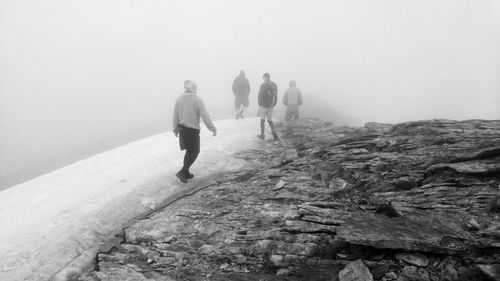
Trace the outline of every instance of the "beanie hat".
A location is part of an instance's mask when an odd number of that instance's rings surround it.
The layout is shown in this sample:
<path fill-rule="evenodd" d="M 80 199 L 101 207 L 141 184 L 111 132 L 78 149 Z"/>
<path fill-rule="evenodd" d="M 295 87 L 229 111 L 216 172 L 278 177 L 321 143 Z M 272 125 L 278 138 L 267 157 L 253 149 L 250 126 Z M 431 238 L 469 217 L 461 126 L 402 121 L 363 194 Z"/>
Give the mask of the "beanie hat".
<path fill-rule="evenodd" d="M 185 92 L 189 92 L 196 93 L 197 91 L 197 86 L 194 82 L 190 80 L 186 80 L 185 82 L 184 80 L 184 84 Z"/>

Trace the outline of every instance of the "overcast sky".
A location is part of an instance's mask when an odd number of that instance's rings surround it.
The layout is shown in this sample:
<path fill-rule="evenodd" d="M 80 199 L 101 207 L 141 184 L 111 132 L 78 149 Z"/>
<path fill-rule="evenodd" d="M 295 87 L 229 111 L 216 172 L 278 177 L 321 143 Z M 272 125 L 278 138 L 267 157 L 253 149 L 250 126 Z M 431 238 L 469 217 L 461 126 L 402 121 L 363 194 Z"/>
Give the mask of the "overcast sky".
<path fill-rule="evenodd" d="M 75 151 L 90 151 L 104 149 L 100 144 L 169 130 L 173 101 L 183 91 L 182 82 L 189 78 L 198 83 L 200 94 L 214 117 L 232 116 L 233 97 L 230 89 L 232 81 L 240 70 L 245 70 L 251 83 L 250 109 L 256 109 L 256 94 L 263 72 L 270 72 L 282 95 L 292 78 L 304 92 L 306 104 L 309 96 L 318 96 L 336 109 L 362 121 L 400 122 L 411 120 L 437 118 L 464 119 L 476 118 L 500 119 L 500 0 L 429 0 L 263 1 L 195 0 L 161 1 L 102 0 L 88 1 L 54 0 L 1 0 L 0 9 L 0 176 L 30 170 L 29 166 L 58 162 L 67 155 L 75 155 Z"/>

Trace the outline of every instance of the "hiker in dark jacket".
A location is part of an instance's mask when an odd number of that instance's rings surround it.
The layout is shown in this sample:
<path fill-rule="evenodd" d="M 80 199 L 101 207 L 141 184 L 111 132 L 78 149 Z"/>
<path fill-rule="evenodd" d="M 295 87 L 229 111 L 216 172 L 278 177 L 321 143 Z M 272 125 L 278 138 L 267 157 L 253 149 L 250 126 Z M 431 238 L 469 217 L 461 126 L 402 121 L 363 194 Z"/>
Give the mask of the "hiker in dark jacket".
<path fill-rule="evenodd" d="M 249 101 L 248 97 L 250 92 L 250 87 L 249 80 L 245 76 L 245 71 L 241 70 L 239 76 L 234 79 L 232 86 L 232 90 L 235 97 L 235 102 L 234 102 L 236 113 L 236 119 L 243 118 L 244 111 L 249 107 Z"/>
<path fill-rule="evenodd" d="M 263 140 L 266 138 L 264 133 L 265 127 L 265 122 L 266 118 L 271 129 L 274 141 L 279 141 L 279 138 L 275 131 L 274 125 L 272 119 L 273 113 L 273 109 L 276 104 L 278 99 L 277 95 L 278 89 L 276 84 L 270 80 L 270 73 L 264 73 L 263 77 L 264 81 L 261 85 L 259 90 L 258 99 L 259 108 L 258 115 L 261 118 L 260 123 L 261 134 L 256 136 Z"/>
<path fill-rule="evenodd" d="M 173 120 L 173 131 L 175 135 L 179 137 L 180 150 L 186 150 L 184 158 L 183 168 L 175 175 L 183 182 L 185 183 L 195 176 L 189 172 L 190 166 L 194 163 L 200 151 L 200 116 L 208 129 L 213 132 L 213 136 L 216 136 L 217 131 L 213 123 L 210 118 L 202 100 L 197 94 L 197 86 L 193 81 L 187 80 L 184 83 L 185 92 L 176 100 L 174 109 Z"/>

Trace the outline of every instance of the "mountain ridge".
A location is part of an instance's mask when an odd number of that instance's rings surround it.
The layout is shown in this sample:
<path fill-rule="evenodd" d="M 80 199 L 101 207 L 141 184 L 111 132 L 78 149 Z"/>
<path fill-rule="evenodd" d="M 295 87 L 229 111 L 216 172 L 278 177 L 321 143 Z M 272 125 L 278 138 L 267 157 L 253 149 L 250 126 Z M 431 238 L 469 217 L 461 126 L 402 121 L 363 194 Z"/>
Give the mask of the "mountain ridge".
<path fill-rule="evenodd" d="M 500 222 L 499 218 L 500 178 L 498 171 L 500 159 L 500 120 L 474 120 L 458 121 L 437 119 L 391 124 L 371 122 L 360 128 L 341 127 L 316 119 L 302 119 L 291 129 L 281 124 L 277 126 L 283 138 L 283 146 L 262 142 L 258 148 L 234 153 L 234 157 L 248 161 L 244 169 L 219 175 L 212 184 L 174 202 L 124 229 L 122 242 L 96 257 L 96 270 L 79 275 L 78 280 L 263 280 L 356 280 L 433 280 L 499 280 L 500 254 Z"/>

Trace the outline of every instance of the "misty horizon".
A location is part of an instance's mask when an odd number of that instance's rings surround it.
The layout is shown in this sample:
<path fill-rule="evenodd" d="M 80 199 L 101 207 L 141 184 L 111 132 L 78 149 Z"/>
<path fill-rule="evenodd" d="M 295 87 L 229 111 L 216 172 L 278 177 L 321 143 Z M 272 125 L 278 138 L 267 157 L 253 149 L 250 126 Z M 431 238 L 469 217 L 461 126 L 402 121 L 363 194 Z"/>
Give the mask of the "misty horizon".
<path fill-rule="evenodd" d="M 241 70 L 245 71 L 251 85 L 249 117 L 257 110 L 257 93 L 264 72 L 269 72 L 273 81 L 278 85 L 279 107 L 283 107 L 280 100 L 290 80 L 296 80 L 304 95 L 304 109 L 338 124 L 359 125 L 370 121 L 392 123 L 426 119 L 500 119 L 500 2 L 493 0 L 477 2 L 464 0 L 424 1 L 315 1 L 306 4 L 302 1 L 131 1 L 26 1 L 4 0 L 0 5 L 0 190 L 89 156 L 138 139 L 170 130 L 174 100 L 183 92 L 183 81 L 189 79 L 197 82 L 200 95 L 214 120 L 233 118 L 232 82 Z"/>

